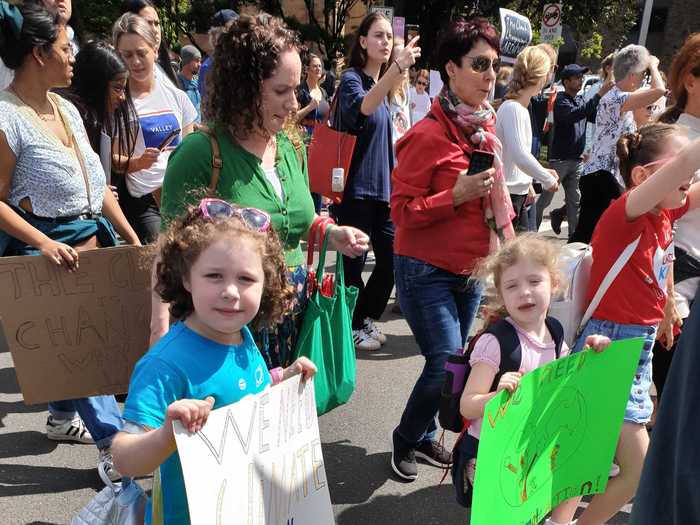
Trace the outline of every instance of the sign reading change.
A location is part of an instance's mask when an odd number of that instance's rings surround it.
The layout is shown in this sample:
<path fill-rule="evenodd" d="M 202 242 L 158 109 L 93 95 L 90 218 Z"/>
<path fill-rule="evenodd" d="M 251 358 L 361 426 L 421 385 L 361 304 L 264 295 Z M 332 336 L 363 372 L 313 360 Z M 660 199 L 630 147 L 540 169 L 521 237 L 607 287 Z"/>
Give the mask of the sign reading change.
<path fill-rule="evenodd" d="M 601 354 L 588 350 L 549 363 L 525 375 L 513 395 L 504 390 L 486 405 L 478 453 L 471 520 L 472 525 L 538 524 L 551 509 L 571 497 L 604 492 L 623 420 L 625 408 L 643 344 L 643 338 L 612 342 Z"/>
<path fill-rule="evenodd" d="M 69 273 L 64 266 L 57 266 L 42 256 L 0 257 L 0 316 L 25 403 L 30 404 L 56 400 L 81 398 L 94 395 L 126 393 L 134 364 L 148 348 L 150 309 L 150 272 L 142 263 L 143 247 L 124 246 L 80 252 L 79 270 Z"/>
<path fill-rule="evenodd" d="M 303 384 L 298 375 L 259 394 L 248 396 L 234 404 L 212 411 L 203 430 L 191 435 L 176 421 L 174 425 L 177 445 L 184 476 L 191 522 L 195 525 L 225 525 L 234 523 L 242 525 L 329 525 L 334 523 L 329 491 L 323 461 L 312 379 Z"/>

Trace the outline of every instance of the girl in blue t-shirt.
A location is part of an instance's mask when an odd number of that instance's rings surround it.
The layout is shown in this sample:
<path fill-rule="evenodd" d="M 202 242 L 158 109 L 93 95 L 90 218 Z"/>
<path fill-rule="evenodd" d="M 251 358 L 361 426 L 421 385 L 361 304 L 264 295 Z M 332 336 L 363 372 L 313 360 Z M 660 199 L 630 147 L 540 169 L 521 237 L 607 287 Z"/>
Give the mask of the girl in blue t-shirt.
<path fill-rule="evenodd" d="M 164 302 L 170 303 L 171 314 L 180 321 L 141 358 L 133 371 L 124 412 L 125 428 L 113 439 L 112 450 L 115 465 L 123 475 L 133 477 L 154 473 L 153 504 L 146 509 L 146 523 L 189 524 L 185 486 L 171 423 L 177 419 L 192 433 L 203 427 L 211 410 L 236 402 L 248 394 L 254 394 L 300 372 L 306 380 L 315 374 L 316 368 L 307 358 L 300 358 L 288 368 L 268 371 L 246 325 L 261 327 L 274 323 L 291 303 L 294 293 L 288 286 L 283 251 L 266 213 L 252 208 L 237 208 L 222 200 L 205 199 L 174 222 L 160 240 L 156 290 Z"/>

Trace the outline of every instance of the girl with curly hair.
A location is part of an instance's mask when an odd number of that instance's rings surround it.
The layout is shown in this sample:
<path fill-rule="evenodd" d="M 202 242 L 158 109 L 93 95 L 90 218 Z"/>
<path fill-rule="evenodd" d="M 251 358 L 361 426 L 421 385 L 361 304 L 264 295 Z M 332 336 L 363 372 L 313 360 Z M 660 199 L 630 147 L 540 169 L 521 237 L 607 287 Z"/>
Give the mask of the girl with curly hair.
<path fill-rule="evenodd" d="M 533 132 L 528 107 L 532 98 L 541 92 L 548 79 L 552 64 L 546 51 L 536 46 L 528 46 L 517 56 L 505 102 L 498 108 L 497 117 L 496 132 L 503 145 L 503 159 L 505 176 L 512 203 L 516 214 L 512 224 L 517 231 L 528 231 L 529 227 L 527 208 L 534 196 L 532 187 L 533 179 L 543 184 L 547 191 L 556 192 L 558 188 L 558 176 L 554 170 L 544 168 L 532 153 Z"/>
<path fill-rule="evenodd" d="M 185 215 L 172 223 L 159 240 L 156 290 L 162 300 L 170 303 L 173 314 L 181 320 L 140 359 L 133 372 L 124 411 L 125 429 L 115 437 L 112 447 L 114 460 L 125 476 L 146 476 L 158 469 L 160 485 L 154 482 L 154 500 L 162 502 L 162 517 L 156 505 L 146 510 L 149 523 L 189 524 L 184 481 L 174 437 L 172 422 L 178 419 L 191 433 L 201 429 L 212 409 L 228 405 L 299 373 L 307 379 L 315 375 L 316 367 L 306 358 L 299 358 L 290 368 L 267 371 L 247 325 L 267 327 L 276 321 L 294 295 L 286 280 L 286 266 L 282 247 L 277 236 L 270 228 L 270 217 L 262 211 L 250 208 L 238 208 L 218 199 L 204 199 L 195 207 L 190 207 Z"/>
<path fill-rule="evenodd" d="M 270 368 L 286 363 L 296 341 L 305 297 L 301 292 L 306 278 L 305 260 L 299 242 L 306 237 L 316 216 L 309 189 L 304 145 L 296 134 L 287 132 L 298 106 L 295 93 L 300 83 L 301 65 L 298 37 L 279 20 L 266 14 L 255 17 L 243 16 L 218 38 L 213 63 L 207 77 L 207 94 L 202 115 L 210 129 L 192 133 L 171 156 L 164 181 L 161 205 L 163 224 L 165 228 L 203 193 L 212 183 L 213 147 L 219 148 L 220 172 L 214 192 L 218 197 L 241 206 L 256 207 L 271 215 L 272 227 L 281 240 L 290 281 L 297 292 L 297 305 L 277 325 L 254 331 L 254 337 Z M 368 237 L 354 228 L 333 228 L 329 246 L 351 257 L 361 255 L 368 248 Z M 152 303 L 152 343 L 168 330 L 169 319 L 167 306 L 156 298 Z"/>

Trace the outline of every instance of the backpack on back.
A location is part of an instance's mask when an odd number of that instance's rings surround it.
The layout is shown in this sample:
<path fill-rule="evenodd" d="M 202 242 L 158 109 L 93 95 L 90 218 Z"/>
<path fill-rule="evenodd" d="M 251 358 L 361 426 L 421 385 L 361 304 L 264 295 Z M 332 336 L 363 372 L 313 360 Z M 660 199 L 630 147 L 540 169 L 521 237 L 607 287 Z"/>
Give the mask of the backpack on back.
<path fill-rule="evenodd" d="M 462 417 L 459 408 L 461 397 L 471 370 L 469 360 L 479 337 L 486 333 L 494 335 L 498 340 L 500 351 L 500 366 L 489 391 L 495 391 L 502 375 L 508 372 L 517 372 L 521 367 L 522 353 L 519 336 L 514 326 L 504 318 L 495 322 L 470 342 L 466 351 L 461 351 L 449 357 L 445 366 L 446 376 L 441 395 L 438 417 L 441 425 L 444 429 L 461 433 L 453 447 L 451 473 L 456 492 L 456 499 L 459 504 L 467 508 L 471 506 L 472 486 L 467 473 L 470 460 L 476 459 L 478 451 L 478 440 L 466 432 L 471 423 Z M 564 339 L 564 332 L 560 323 L 555 318 L 547 317 L 545 323 L 555 343 L 555 360 L 560 357 Z"/>

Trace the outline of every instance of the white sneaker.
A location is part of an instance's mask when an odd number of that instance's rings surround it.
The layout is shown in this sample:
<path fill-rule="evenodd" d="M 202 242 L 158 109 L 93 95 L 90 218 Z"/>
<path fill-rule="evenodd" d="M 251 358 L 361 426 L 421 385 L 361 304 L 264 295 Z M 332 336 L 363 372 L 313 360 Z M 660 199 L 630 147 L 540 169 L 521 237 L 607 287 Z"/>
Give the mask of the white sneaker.
<path fill-rule="evenodd" d="M 618 476 L 620 472 L 620 468 L 617 464 L 613 463 L 612 463 L 609 474 L 609 477 L 612 478 Z"/>
<path fill-rule="evenodd" d="M 55 418 L 50 414 L 46 424 L 47 438 L 56 441 L 69 441 L 87 444 L 94 444 L 94 440 L 80 417 L 76 415 L 71 419 L 67 419 L 63 420 Z"/>
<path fill-rule="evenodd" d="M 373 338 L 363 329 L 359 330 L 353 330 L 353 340 L 356 350 L 369 351 L 375 351 L 380 349 L 381 345 L 377 340 Z"/>
<path fill-rule="evenodd" d="M 117 470 L 114 466 L 113 461 L 112 455 L 110 449 L 104 449 L 99 451 L 99 462 L 98 469 L 101 469 L 107 476 L 111 481 L 116 482 L 121 480 L 122 476 Z"/>
<path fill-rule="evenodd" d="M 364 321 L 364 330 L 371 338 L 376 340 L 383 345 L 386 341 L 386 337 L 377 327 L 374 322 L 371 318 L 366 318 Z"/>

